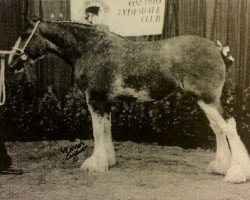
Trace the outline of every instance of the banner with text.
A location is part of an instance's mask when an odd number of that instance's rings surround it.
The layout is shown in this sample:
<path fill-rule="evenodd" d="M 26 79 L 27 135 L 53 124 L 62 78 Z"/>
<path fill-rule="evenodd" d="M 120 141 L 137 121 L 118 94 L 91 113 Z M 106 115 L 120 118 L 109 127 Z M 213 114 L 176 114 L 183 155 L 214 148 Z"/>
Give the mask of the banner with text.
<path fill-rule="evenodd" d="M 133 36 L 150 35 L 154 35 L 161 34 L 163 29 L 164 20 L 165 4 L 165 0 L 102 0 L 71 0 L 71 20 L 83 21 L 79 19 L 83 16 L 80 11 L 84 10 L 84 6 L 87 1 L 90 6 L 92 1 L 94 6 L 100 5 L 101 9 L 100 10 L 105 12 L 105 17 L 103 23 L 109 26 L 110 30 L 114 32 L 123 36 Z M 104 17 L 103 13 L 100 17 Z"/>

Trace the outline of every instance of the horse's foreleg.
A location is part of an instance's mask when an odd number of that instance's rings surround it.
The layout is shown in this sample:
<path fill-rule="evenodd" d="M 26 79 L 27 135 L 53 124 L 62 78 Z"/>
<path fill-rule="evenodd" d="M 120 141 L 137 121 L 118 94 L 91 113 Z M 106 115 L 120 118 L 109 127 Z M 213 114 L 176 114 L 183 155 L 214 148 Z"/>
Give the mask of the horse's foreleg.
<path fill-rule="evenodd" d="M 92 120 L 93 133 L 94 139 L 94 150 L 92 155 L 82 164 L 81 168 L 85 170 L 92 171 L 96 171 L 100 172 L 107 171 L 109 166 L 114 165 L 115 163 L 115 157 L 111 134 L 111 116 L 110 112 L 100 113 L 95 107 L 95 110 L 89 101 L 88 95 L 87 97 L 87 102 L 88 108 L 90 112 Z M 99 105 L 102 102 L 98 102 Z"/>
<path fill-rule="evenodd" d="M 249 156 L 246 149 L 237 132 L 235 120 L 232 118 L 227 121 L 226 122 L 220 114 L 217 108 L 213 105 L 204 103 L 203 101 L 199 101 L 198 103 L 199 105 L 205 113 L 208 118 L 212 123 L 216 123 L 218 126 L 226 136 L 228 139 L 231 148 L 231 152 L 232 156 L 230 166 L 226 173 L 225 181 L 237 183 L 244 182 L 248 179 L 250 178 L 250 161 Z"/>
<path fill-rule="evenodd" d="M 111 114 L 109 114 L 108 119 L 109 120 L 105 120 L 104 123 L 105 140 L 105 143 L 104 143 L 106 147 L 108 159 L 108 165 L 111 166 L 115 165 L 116 163 L 114 147 L 112 139 L 111 126 Z"/>

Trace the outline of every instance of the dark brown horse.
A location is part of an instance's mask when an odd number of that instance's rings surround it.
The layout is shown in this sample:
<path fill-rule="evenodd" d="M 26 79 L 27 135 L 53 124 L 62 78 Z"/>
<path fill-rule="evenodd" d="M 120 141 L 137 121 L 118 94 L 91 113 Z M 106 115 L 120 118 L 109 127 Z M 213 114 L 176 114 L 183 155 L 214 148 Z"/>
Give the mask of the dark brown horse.
<path fill-rule="evenodd" d="M 75 69 L 75 75 L 79 88 L 86 93 L 87 103 L 92 118 L 93 132 L 95 144 L 93 155 L 83 163 L 81 168 L 85 170 L 103 172 L 116 163 L 111 134 L 111 105 L 118 97 L 128 96 L 138 101 L 150 101 L 164 98 L 172 85 L 176 85 L 185 91 L 194 94 L 198 99 L 197 103 L 206 115 L 216 136 L 217 144 L 216 159 L 209 164 L 209 171 L 226 175 L 225 180 L 231 182 L 243 182 L 250 178 L 250 160 L 246 149 L 237 133 L 235 120 L 231 118 L 225 121 L 222 116 L 223 110 L 220 102 L 221 92 L 225 81 L 226 71 L 225 61 L 229 61 L 226 55 L 222 56 L 221 52 L 212 41 L 196 36 L 181 36 L 155 42 L 135 42 L 127 40 L 111 32 L 107 31 L 105 27 L 67 22 L 58 22 L 54 23 L 42 22 L 35 23 L 31 22 L 29 28 L 22 35 L 18 45 L 20 54 L 24 58 L 35 59 L 39 58 L 47 52 L 52 52 L 59 56 Z M 9 58 L 9 64 L 13 63 L 13 57 Z"/>

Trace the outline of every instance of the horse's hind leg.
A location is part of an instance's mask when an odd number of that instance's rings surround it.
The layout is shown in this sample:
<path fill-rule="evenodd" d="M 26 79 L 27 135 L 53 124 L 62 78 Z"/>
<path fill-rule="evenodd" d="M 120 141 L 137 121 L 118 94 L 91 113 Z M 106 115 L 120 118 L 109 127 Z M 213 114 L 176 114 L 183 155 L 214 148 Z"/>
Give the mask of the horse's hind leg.
<path fill-rule="evenodd" d="M 248 179 L 250 178 L 250 161 L 249 156 L 246 149 L 237 132 L 235 120 L 231 118 L 227 121 L 225 121 L 219 112 L 217 107 L 213 104 L 208 104 L 202 101 L 198 101 L 198 103 L 201 108 L 205 113 L 209 120 L 212 125 L 212 127 L 216 135 L 220 132 L 225 135 L 228 139 L 231 150 L 231 154 L 232 156 L 229 168 L 228 169 L 224 180 L 230 182 L 237 183 L 244 182 Z"/>
<path fill-rule="evenodd" d="M 115 155 L 111 134 L 111 118 L 110 109 L 105 110 L 105 112 L 98 110 L 98 106 L 104 107 L 108 107 L 105 102 L 101 102 L 97 100 L 92 100 L 90 103 L 89 99 L 89 95 L 87 93 L 86 95 L 88 108 L 90 112 L 92 120 L 93 133 L 94 137 L 94 150 L 92 155 L 82 164 L 81 169 L 91 171 L 95 171 L 100 172 L 107 171 L 109 167 L 115 164 Z M 92 105 L 95 104 L 94 106 Z"/>
<path fill-rule="evenodd" d="M 217 146 L 215 160 L 209 163 L 208 170 L 206 170 L 210 173 L 219 174 L 226 174 L 226 173 L 230 166 L 231 160 L 231 154 L 227 140 L 225 135 L 221 130 L 219 126 L 213 121 L 211 119 L 210 124 L 210 126 L 215 134 L 216 136 L 216 148 Z"/>

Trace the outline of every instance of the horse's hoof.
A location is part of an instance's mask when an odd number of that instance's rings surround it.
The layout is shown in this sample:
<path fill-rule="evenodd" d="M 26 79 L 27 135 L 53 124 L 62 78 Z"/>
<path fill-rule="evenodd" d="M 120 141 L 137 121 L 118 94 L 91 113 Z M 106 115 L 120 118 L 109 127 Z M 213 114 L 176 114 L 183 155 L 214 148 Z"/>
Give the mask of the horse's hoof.
<path fill-rule="evenodd" d="M 211 164 L 208 165 L 207 172 L 213 174 L 221 174 L 225 175 L 229 167 L 230 166 L 228 166 L 224 164 L 220 164 L 222 163 L 216 160 L 213 161 L 209 163 Z"/>
<path fill-rule="evenodd" d="M 89 157 L 81 166 L 81 169 L 85 171 L 94 172 L 103 172 L 108 171 L 108 162 L 103 159 L 99 159 L 94 156 Z"/>
<path fill-rule="evenodd" d="M 238 164 L 233 164 L 228 170 L 224 179 L 225 182 L 238 183 L 242 183 L 246 181 L 247 180 L 246 177 L 241 168 Z"/>
<path fill-rule="evenodd" d="M 0 174 L 9 175 L 21 175 L 25 172 L 21 169 L 16 169 L 11 168 L 4 170 L 0 171 Z"/>
<path fill-rule="evenodd" d="M 109 161 L 109 166 L 111 167 L 115 165 L 116 163 L 115 157 L 114 159 L 113 157 L 108 159 Z"/>

